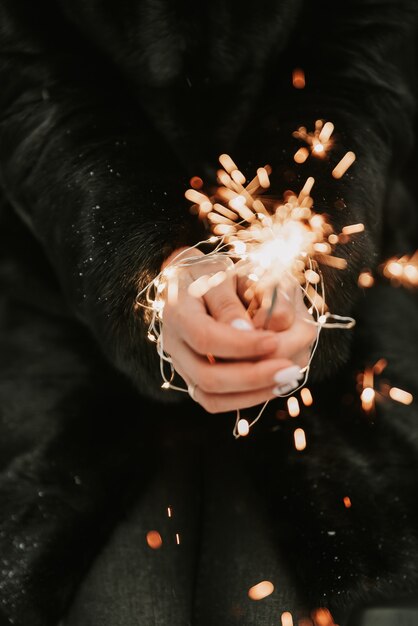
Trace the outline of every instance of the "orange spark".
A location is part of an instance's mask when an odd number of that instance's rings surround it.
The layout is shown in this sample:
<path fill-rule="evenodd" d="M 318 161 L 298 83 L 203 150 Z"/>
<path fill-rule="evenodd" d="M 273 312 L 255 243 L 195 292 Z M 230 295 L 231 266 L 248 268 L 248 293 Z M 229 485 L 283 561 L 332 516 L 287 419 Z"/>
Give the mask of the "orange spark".
<path fill-rule="evenodd" d="M 407 405 L 411 404 L 413 400 L 413 395 L 410 393 L 396 387 L 392 387 L 389 391 L 389 396 L 394 400 L 400 403 Z"/>
<path fill-rule="evenodd" d="M 341 178 L 355 161 L 356 157 L 355 153 L 349 150 L 345 155 L 335 167 L 332 172 L 332 176 L 337 179 Z"/>
<path fill-rule="evenodd" d="M 274 590 L 274 585 L 269 581 L 265 580 L 251 587 L 248 591 L 248 595 L 250 599 L 255 600 L 260 600 L 272 594 Z"/>
<path fill-rule="evenodd" d="M 343 499 L 344 506 L 347 508 L 351 508 L 352 505 L 351 500 L 349 496 L 345 496 Z"/>
<path fill-rule="evenodd" d="M 362 392 L 360 397 L 362 404 L 362 406 L 363 410 L 367 412 L 372 410 L 374 406 L 375 396 L 375 391 L 373 388 L 369 387 L 365 387 Z"/>
<path fill-rule="evenodd" d="M 336 625 L 330 612 L 327 608 L 317 608 L 312 613 L 312 617 L 316 626 L 336 626 Z"/>
<path fill-rule="evenodd" d="M 180 537 L 179 533 L 177 533 L 175 534 L 176 544 L 179 545 L 180 543 Z"/>
<path fill-rule="evenodd" d="M 361 272 L 358 278 L 358 286 L 364 288 L 369 288 L 373 286 L 374 282 L 374 278 L 371 272 L 367 270 L 368 271 L 365 271 Z"/>
<path fill-rule="evenodd" d="M 293 626 L 293 620 L 292 616 L 290 612 L 283 612 L 281 616 L 281 622 L 282 626 Z"/>
<path fill-rule="evenodd" d="M 150 548 L 155 549 L 159 549 L 162 545 L 162 540 L 161 536 L 159 532 L 154 530 L 152 530 L 147 533 L 146 538 L 147 543 Z"/>
<path fill-rule="evenodd" d="M 292 82 L 293 86 L 297 89 L 302 89 L 304 88 L 306 83 L 304 70 L 300 68 L 295 68 L 292 73 Z"/>
<path fill-rule="evenodd" d="M 288 411 L 291 417 L 296 417 L 300 414 L 300 410 L 299 403 L 296 397 L 292 396 L 287 399 L 287 405 Z"/>
<path fill-rule="evenodd" d="M 299 428 L 294 431 L 294 442 L 296 450 L 301 451 L 305 449 L 307 444 L 306 443 L 306 436 L 304 430 L 301 428 Z"/>
<path fill-rule="evenodd" d="M 202 188 L 203 186 L 203 180 L 198 176 L 193 176 L 190 180 L 190 186 L 194 189 L 198 190 Z"/>
<path fill-rule="evenodd" d="M 312 395 L 310 391 L 307 387 L 303 387 L 300 392 L 303 404 L 306 406 L 310 406 L 313 404 L 313 400 Z"/>

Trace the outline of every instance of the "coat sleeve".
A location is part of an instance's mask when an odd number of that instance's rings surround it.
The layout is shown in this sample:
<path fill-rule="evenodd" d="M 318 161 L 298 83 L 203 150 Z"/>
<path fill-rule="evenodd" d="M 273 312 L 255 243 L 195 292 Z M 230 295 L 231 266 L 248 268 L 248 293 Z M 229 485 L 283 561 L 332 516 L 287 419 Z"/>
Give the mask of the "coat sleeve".
<path fill-rule="evenodd" d="M 416 84 L 416 62 L 414 56 L 414 42 L 416 38 L 416 2 L 409 0 L 398 2 L 390 0 L 350 0 L 340 3 L 322 0 L 314 3 L 306 1 L 281 58 L 273 58 L 265 77 L 266 88 L 254 119 L 249 123 L 244 144 L 252 170 L 262 162 L 272 164 L 272 186 L 279 196 L 287 189 L 300 190 L 309 175 L 315 178 L 313 190 L 314 210 L 325 214 L 337 234 L 345 225 L 361 223 L 365 225 L 364 233 L 353 235 L 348 243 L 336 246 L 334 254 L 347 259 L 347 270 L 335 270 L 322 266 L 325 282 L 327 303 L 331 312 L 343 315 L 352 315 L 356 305 L 361 304 L 362 291 L 357 285 L 358 274 L 365 269 L 376 269 L 382 258 L 384 227 L 389 218 L 385 213 L 385 201 L 404 165 L 413 145 Z M 348 359 L 351 331 L 323 329 L 312 371 L 312 377 L 323 378 L 333 373 Z M 293 157 L 297 150 L 307 144 L 291 135 L 300 125 L 313 132 L 316 119 L 333 122 L 335 128 L 329 153 L 322 159 L 312 155 L 302 164 L 296 164 Z M 356 161 L 341 179 L 332 178 L 331 171 L 348 150 L 356 153 Z M 292 73 L 295 68 L 303 68 L 305 75 L 305 88 L 296 89 L 292 83 Z M 404 207 L 398 206 L 398 217 L 391 215 L 390 222 L 400 229 L 407 229 L 407 222 L 400 223 Z"/>
<path fill-rule="evenodd" d="M 184 197 L 186 175 L 160 136 L 156 133 L 116 72 L 76 31 L 71 28 L 49 2 L 37 7 L 25 0 L 1 0 L 0 5 L 0 167 L 1 185 L 10 202 L 42 244 L 59 279 L 70 309 L 90 329 L 110 362 L 127 375 L 140 392 L 159 399 L 161 381 L 154 347 L 146 338 L 147 319 L 142 309 L 134 308 L 136 292 L 158 273 L 162 261 L 174 248 L 196 242 L 196 220 L 190 215 Z"/>

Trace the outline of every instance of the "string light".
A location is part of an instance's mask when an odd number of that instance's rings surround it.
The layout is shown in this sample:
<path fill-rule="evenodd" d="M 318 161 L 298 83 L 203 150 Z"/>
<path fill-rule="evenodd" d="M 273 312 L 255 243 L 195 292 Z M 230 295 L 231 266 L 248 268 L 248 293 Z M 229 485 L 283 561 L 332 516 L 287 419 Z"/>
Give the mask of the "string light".
<path fill-rule="evenodd" d="M 308 377 L 311 363 L 318 344 L 320 332 L 325 328 L 352 328 L 356 322 L 350 317 L 340 316 L 329 311 L 326 301 L 325 286 L 320 267 L 324 265 L 339 269 L 346 269 L 347 261 L 333 254 L 335 245 L 364 230 L 362 223 L 346 226 L 340 236 L 335 234 L 324 215 L 314 213 L 311 192 L 315 182 L 314 177 L 308 177 L 299 192 L 287 191 L 281 201 L 261 195 L 270 187 L 271 167 L 267 164 L 257 169 L 256 176 L 248 182 L 228 153 L 219 156 L 220 166 L 217 175 L 219 185 L 211 196 L 207 195 L 197 179 L 184 195 L 192 203 L 191 209 L 206 225 L 210 233 L 209 237 L 184 250 L 148 285 L 137 295 L 136 306 L 144 306 L 152 313 L 147 335 L 156 345 L 160 360 L 160 369 L 163 380 L 162 388 L 185 392 L 189 390 L 174 384 L 175 371 L 170 356 L 164 349 L 163 324 L 165 302 L 176 303 L 178 296 L 179 269 L 195 264 L 214 262 L 215 271 L 209 270 L 188 284 L 188 293 L 197 298 L 203 297 L 209 290 L 222 283 L 231 273 L 248 281 L 248 287 L 245 293 L 249 301 L 248 310 L 253 310 L 252 301 L 266 301 L 265 295 L 269 296 L 271 313 L 278 294 L 288 299 L 287 293 L 299 287 L 310 314 L 302 318 L 306 323 L 315 325 L 317 330 L 308 365 L 303 370 L 304 376 L 298 388 L 282 396 L 286 397 L 305 386 Z M 305 139 L 313 149 L 321 144 L 325 151 L 330 147 L 333 123 L 317 120 L 313 134 L 306 133 L 302 126 L 294 135 Z M 235 437 L 248 435 L 248 431 L 259 419 L 268 403 L 266 402 L 253 421 L 241 420 L 238 410 L 233 433 Z M 212 244 L 212 250 L 201 256 L 188 256 L 188 252 Z M 299 411 L 298 401 L 295 397 L 290 404 L 290 410 L 297 415 Z"/>

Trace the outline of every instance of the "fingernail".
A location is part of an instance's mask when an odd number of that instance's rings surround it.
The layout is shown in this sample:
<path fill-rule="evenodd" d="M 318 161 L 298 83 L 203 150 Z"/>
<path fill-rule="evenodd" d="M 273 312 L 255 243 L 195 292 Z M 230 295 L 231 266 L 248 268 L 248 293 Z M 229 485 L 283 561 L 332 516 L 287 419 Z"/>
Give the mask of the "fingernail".
<path fill-rule="evenodd" d="M 279 385 L 274 388 L 272 392 L 273 394 L 277 396 L 281 396 L 286 394 L 297 388 L 299 384 L 299 380 L 294 380 L 285 384 Z"/>
<path fill-rule="evenodd" d="M 279 386 L 287 384 L 292 381 L 300 379 L 303 375 L 301 371 L 299 366 L 295 365 L 278 371 L 274 374 L 273 379 Z"/>
<path fill-rule="evenodd" d="M 253 330 L 253 326 L 246 320 L 245 319 L 237 318 L 232 321 L 231 324 L 232 327 L 239 330 Z"/>

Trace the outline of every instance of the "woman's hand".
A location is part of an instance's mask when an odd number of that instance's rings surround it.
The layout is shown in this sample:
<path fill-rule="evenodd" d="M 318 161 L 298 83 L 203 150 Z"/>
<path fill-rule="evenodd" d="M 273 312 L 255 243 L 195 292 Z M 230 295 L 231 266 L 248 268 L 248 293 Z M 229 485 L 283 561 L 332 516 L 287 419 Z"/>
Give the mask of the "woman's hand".
<path fill-rule="evenodd" d="M 175 301 L 166 300 L 163 316 L 163 349 L 171 356 L 174 368 L 186 382 L 193 398 L 210 413 L 218 413 L 255 406 L 286 392 L 286 386 L 296 387 L 303 375 L 300 370 L 305 361 L 306 343 L 311 340 L 311 335 L 298 339 L 301 329 L 296 317 L 280 302 L 270 321 L 271 329 L 257 328 L 261 313 L 252 320 L 238 294 L 235 274 L 228 271 L 228 260 L 217 257 L 176 269 L 178 280 L 178 293 Z M 216 274 L 218 272 L 226 272 L 227 278 L 200 297 L 191 294 L 190 285 L 203 276 Z M 182 257 L 203 256 L 199 250 L 188 250 Z M 182 251 L 177 249 L 166 261 L 165 268 Z"/>

